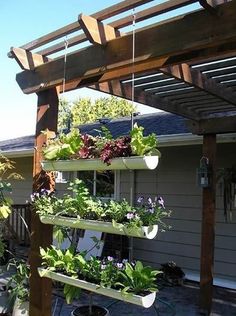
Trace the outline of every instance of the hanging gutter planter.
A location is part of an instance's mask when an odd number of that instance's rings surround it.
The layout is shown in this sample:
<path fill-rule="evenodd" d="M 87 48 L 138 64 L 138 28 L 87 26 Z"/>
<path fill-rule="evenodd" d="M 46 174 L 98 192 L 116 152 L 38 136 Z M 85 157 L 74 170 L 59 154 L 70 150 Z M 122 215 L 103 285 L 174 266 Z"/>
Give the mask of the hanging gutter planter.
<path fill-rule="evenodd" d="M 53 225 L 64 226 L 74 228 L 84 229 L 88 230 L 99 231 L 113 234 L 124 235 L 143 238 L 149 239 L 153 239 L 157 235 L 158 229 L 158 225 L 143 226 L 143 227 L 131 229 L 127 228 L 125 224 L 119 224 L 119 223 L 114 226 L 111 222 L 105 222 L 93 220 L 90 220 L 71 218 L 63 216 L 47 215 L 43 215 L 45 216 L 40 216 L 40 221 L 45 224 L 49 224 Z"/>
<path fill-rule="evenodd" d="M 153 304 L 155 300 L 156 296 L 156 292 L 153 292 L 145 296 L 138 295 L 129 293 L 130 294 L 125 295 L 121 293 L 121 291 L 109 288 L 105 288 L 96 284 L 66 276 L 62 274 L 50 271 L 46 269 L 40 268 L 38 268 L 39 275 L 42 277 L 46 277 L 51 279 L 77 287 L 87 290 L 91 292 L 94 292 L 98 294 L 107 296 L 116 299 L 120 300 L 147 308 L 151 307 Z"/>
<path fill-rule="evenodd" d="M 153 170 L 157 167 L 159 160 L 159 156 L 134 156 L 128 157 L 115 158 L 112 160 L 110 166 L 98 159 L 85 159 L 69 160 L 47 161 L 42 161 L 42 168 L 46 171 L 74 171 L 97 170 L 111 170 L 142 169 L 146 169 Z"/>

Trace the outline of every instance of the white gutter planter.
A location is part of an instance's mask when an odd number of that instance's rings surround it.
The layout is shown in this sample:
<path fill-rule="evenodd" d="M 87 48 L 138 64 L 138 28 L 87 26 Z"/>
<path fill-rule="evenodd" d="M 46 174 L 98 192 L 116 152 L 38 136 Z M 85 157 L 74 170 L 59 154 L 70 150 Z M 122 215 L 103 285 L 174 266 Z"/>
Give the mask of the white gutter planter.
<path fill-rule="evenodd" d="M 88 230 L 99 231 L 107 233 L 137 237 L 149 239 L 152 239 L 156 237 L 158 230 L 158 225 L 144 226 L 139 228 L 129 229 L 123 224 L 116 224 L 115 226 L 110 222 L 105 222 L 93 220 L 90 220 L 71 218 L 63 216 L 49 215 L 40 216 L 40 221 L 44 224 L 49 224 L 54 225 L 63 226 Z"/>
<path fill-rule="evenodd" d="M 46 277 L 51 279 L 77 287 L 102 295 L 127 302 L 130 303 L 141 306 L 145 308 L 148 308 L 152 306 L 155 300 L 156 296 L 156 292 L 153 292 L 145 296 L 138 295 L 130 293 L 126 295 L 122 294 L 121 291 L 109 288 L 105 288 L 99 285 L 94 284 L 86 281 L 77 279 L 58 273 L 50 271 L 46 269 L 40 268 L 38 268 L 39 275 L 42 277 Z"/>
<path fill-rule="evenodd" d="M 110 166 L 98 159 L 85 159 L 69 160 L 47 161 L 41 161 L 42 168 L 46 171 L 69 171 L 102 170 L 109 170 L 144 169 L 154 170 L 157 166 L 159 161 L 159 156 L 133 156 L 131 157 L 127 157 L 115 158 L 112 160 Z"/>

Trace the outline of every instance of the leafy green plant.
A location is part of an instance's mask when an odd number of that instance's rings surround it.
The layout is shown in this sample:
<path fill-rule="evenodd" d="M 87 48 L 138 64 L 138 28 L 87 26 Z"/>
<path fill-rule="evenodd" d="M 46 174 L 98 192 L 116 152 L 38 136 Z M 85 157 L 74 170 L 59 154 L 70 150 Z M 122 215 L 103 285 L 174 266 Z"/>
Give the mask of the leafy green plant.
<path fill-rule="evenodd" d="M 156 277 L 161 271 L 153 270 L 150 266 L 145 266 L 139 261 L 130 263 L 126 260 L 120 261 L 109 256 L 101 260 L 92 256 L 89 260 L 85 260 L 84 255 L 66 251 L 59 250 L 53 246 L 50 248 L 40 250 L 43 261 L 43 266 L 48 270 L 57 272 L 68 275 L 70 273 L 73 278 L 80 279 L 108 288 L 120 289 L 125 296 L 128 293 L 139 294 L 141 295 L 157 291 Z M 68 294 L 68 298 L 70 302 L 74 293 L 78 294 L 74 289 L 67 286 L 64 292 Z"/>
<path fill-rule="evenodd" d="M 151 267 L 147 266 L 144 267 L 143 265 L 140 261 L 136 261 L 138 262 L 131 264 L 127 262 L 124 270 L 123 271 L 119 271 L 119 276 L 120 280 L 116 283 L 116 285 L 121 287 L 124 294 L 129 293 L 133 293 L 137 294 L 157 291 L 156 276 L 162 272 L 155 270 L 154 271 Z"/>
<path fill-rule="evenodd" d="M 133 128 L 131 131 L 131 143 L 132 153 L 135 155 L 139 156 L 150 155 L 155 155 L 153 154 L 160 156 L 160 152 L 157 149 L 157 139 L 156 134 L 153 133 L 146 136 L 143 135 L 144 129 L 143 127 L 139 126 L 135 123 Z"/>
<path fill-rule="evenodd" d="M 148 198 L 146 200 L 142 197 L 138 198 L 136 206 L 131 206 L 125 199 L 121 201 L 116 201 L 112 200 L 106 203 L 89 195 L 88 191 L 82 180 L 77 179 L 71 183 L 69 189 L 73 192 L 73 196 L 66 194 L 62 198 L 58 198 L 50 192 L 43 190 L 42 194 L 36 193 L 32 195 L 33 207 L 40 216 L 48 215 L 76 217 L 82 219 L 86 219 L 112 222 L 114 226 L 121 224 L 126 226 L 127 228 L 132 229 L 140 228 L 142 226 L 147 226 L 159 224 L 163 230 L 169 227 L 163 222 L 163 218 L 170 217 L 171 211 L 165 209 L 164 202 L 162 197 L 155 197 L 154 199 Z"/>
<path fill-rule="evenodd" d="M 5 244 L 2 239 L 2 237 L 0 234 L 0 262 L 2 257 L 3 257 L 5 249 Z"/>
<path fill-rule="evenodd" d="M 77 159 L 100 158 L 105 163 L 110 164 L 112 159 L 120 157 L 151 155 L 156 155 L 160 156 L 160 153 L 157 149 L 157 136 L 153 133 L 147 136 L 144 136 L 144 128 L 135 124 L 129 135 L 120 137 L 116 139 L 113 139 L 111 134 L 107 128 L 103 127 L 102 126 L 101 131 L 95 130 L 99 133 L 96 137 L 88 134 L 80 134 L 79 129 L 73 129 L 69 134 L 60 134 L 55 138 L 48 141 L 43 151 L 44 160 L 54 160 Z"/>
<path fill-rule="evenodd" d="M 68 159 L 73 155 L 81 148 L 83 143 L 78 129 L 73 129 L 70 133 L 66 134 L 60 134 L 59 137 L 49 141 L 47 145 L 43 150 L 43 154 L 46 160 Z"/>
<path fill-rule="evenodd" d="M 51 271 L 59 270 L 60 271 L 70 276 L 76 276 L 78 272 L 79 271 L 84 268 L 85 264 L 86 263 L 83 255 L 81 254 L 74 254 L 74 249 L 71 248 L 64 250 L 59 249 L 54 246 L 51 246 L 51 248 L 47 248 L 47 251 L 40 247 L 40 253 L 43 260 L 42 265 L 44 265 L 49 266 Z"/>
<path fill-rule="evenodd" d="M 28 264 L 23 260 L 21 260 L 13 258 L 9 262 L 7 267 L 8 271 L 10 269 L 14 269 L 15 271 L 9 279 L 8 283 L 7 284 L 7 289 L 9 293 L 9 305 L 12 306 L 17 298 L 21 301 L 27 301 L 29 298 L 29 279 L 30 269 Z"/>

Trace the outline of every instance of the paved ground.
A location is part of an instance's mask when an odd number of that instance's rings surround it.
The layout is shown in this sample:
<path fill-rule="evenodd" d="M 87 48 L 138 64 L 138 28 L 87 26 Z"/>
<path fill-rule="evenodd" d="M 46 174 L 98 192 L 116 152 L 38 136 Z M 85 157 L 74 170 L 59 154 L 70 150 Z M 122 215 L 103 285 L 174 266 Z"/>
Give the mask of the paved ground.
<path fill-rule="evenodd" d="M 110 313 L 110 316 L 164 316 L 195 316 L 204 315 L 199 309 L 198 305 L 199 293 L 199 288 L 197 283 L 186 281 L 182 286 L 166 286 L 160 290 L 155 303 L 155 308 L 153 305 L 151 308 L 147 309 L 120 301 L 113 300 L 104 296 L 93 295 L 94 303 L 101 306 L 107 307 Z M 216 287 L 214 289 L 214 298 L 211 316 L 236 316 L 236 290 L 232 290 Z M 70 316 L 72 310 L 79 306 L 88 304 L 88 294 L 84 291 L 79 301 L 75 301 L 73 305 L 67 305 L 64 300 L 59 296 L 54 296 L 54 300 L 52 316 Z M 8 275 L 4 273 L 0 273 L 0 283 L 4 284 Z"/>
<path fill-rule="evenodd" d="M 197 284 L 192 282 L 185 282 L 183 286 L 167 287 L 163 288 L 159 293 L 154 307 L 147 309 L 133 305 L 107 298 L 103 296 L 98 296 L 94 295 L 94 302 L 98 305 L 109 308 L 110 316 L 155 316 L 170 316 L 174 315 L 179 316 L 190 316 L 205 315 L 199 310 L 198 306 L 199 288 Z M 236 316 L 236 291 L 228 290 L 220 288 L 215 288 L 213 306 L 211 316 Z M 88 303 L 88 295 L 83 294 L 79 301 L 74 303 L 73 305 L 66 305 L 62 299 L 58 298 L 54 305 L 53 316 L 68 316 L 75 307 Z"/>

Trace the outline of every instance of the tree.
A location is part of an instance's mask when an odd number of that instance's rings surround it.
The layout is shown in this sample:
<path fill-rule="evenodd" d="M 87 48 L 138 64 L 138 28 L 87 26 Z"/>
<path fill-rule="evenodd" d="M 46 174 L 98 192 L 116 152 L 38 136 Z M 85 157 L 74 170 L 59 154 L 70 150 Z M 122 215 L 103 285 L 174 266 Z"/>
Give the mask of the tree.
<path fill-rule="evenodd" d="M 95 122 L 99 119 L 104 118 L 115 118 L 128 116 L 136 111 L 136 107 L 126 100 L 122 99 L 113 96 L 111 97 L 103 97 L 98 99 L 93 102 L 90 98 L 80 98 L 72 103 L 70 103 L 64 99 L 60 99 L 59 111 L 58 128 L 59 130 L 67 128 L 73 126 L 77 126 L 83 124 Z"/>

